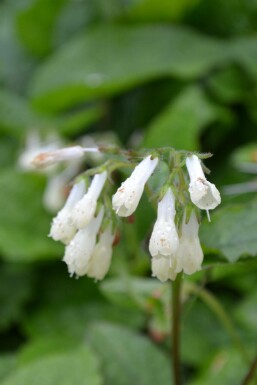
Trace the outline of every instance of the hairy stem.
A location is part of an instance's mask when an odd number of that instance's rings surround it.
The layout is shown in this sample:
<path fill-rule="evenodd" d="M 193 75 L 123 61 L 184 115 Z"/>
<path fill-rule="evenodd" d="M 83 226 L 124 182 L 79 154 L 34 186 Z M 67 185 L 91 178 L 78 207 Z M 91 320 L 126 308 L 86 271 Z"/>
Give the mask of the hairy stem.
<path fill-rule="evenodd" d="M 171 335 L 171 342 L 172 346 L 171 355 L 172 353 L 171 361 L 173 377 L 174 381 L 174 385 L 181 385 L 180 366 L 180 317 L 181 305 L 180 301 L 181 283 L 181 279 L 182 275 L 178 273 L 176 280 L 172 284 L 172 301 L 171 306 L 172 304 L 171 311 L 172 309 L 171 318 L 171 328 L 172 326 Z"/>

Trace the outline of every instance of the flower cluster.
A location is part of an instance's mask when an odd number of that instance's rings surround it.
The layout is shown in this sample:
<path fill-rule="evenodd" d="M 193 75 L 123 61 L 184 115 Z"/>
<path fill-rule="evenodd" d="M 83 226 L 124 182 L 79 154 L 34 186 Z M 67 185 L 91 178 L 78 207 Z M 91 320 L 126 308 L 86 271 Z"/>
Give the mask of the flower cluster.
<path fill-rule="evenodd" d="M 179 272 L 191 274 L 201 269 L 203 254 L 198 235 L 199 225 L 199 209 L 206 210 L 209 218 L 209 211 L 215 208 L 221 201 L 219 192 L 215 186 L 206 179 L 201 162 L 201 154 L 197 155 L 184 152 L 177 152 L 170 148 L 156 150 L 143 154 L 141 162 L 136 162 L 138 155 L 123 151 L 119 153 L 131 161 L 122 162 L 123 166 L 132 166 L 131 160 L 137 164 L 131 174 L 121 185 L 112 197 L 112 201 L 109 208 L 107 195 L 112 187 L 108 180 L 115 169 L 119 168 L 121 162 L 115 158 L 99 167 L 81 175 L 74 184 L 64 206 L 53 220 L 50 235 L 54 240 L 63 242 L 66 246 L 63 260 L 68 265 L 68 270 L 71 275 L 81 276 L 85 275 L 100 280 L 106 275 L 110 266 L 112 255 L 112 246 L 115 235 L 115 225 L 114 212 L 120 217 L 128 217 L 134 213 L 138 205 L 147 182 L 156 169 L 159 163 L 165 163 L 169 169 L 169 174 L 165 183 L 160 186 L 158 191 L 157 216 L 150 239 L 149 246 L 151 257 L 152 275 L 156 277 L 163 282 L 169 279 L 174 280 Z M 53 151 L 38 155 L 34 160 L 34 164 L 41 168 L 65 160 L 80 157 L 88 150 L 79 146 Z M 89 175 L 92 177 L 89 186 L 85 185 Z M 109 149 L 101 149 L 101 151 L 112 153 Z M 183 171 L 186 165 L 187 172 Z"/>

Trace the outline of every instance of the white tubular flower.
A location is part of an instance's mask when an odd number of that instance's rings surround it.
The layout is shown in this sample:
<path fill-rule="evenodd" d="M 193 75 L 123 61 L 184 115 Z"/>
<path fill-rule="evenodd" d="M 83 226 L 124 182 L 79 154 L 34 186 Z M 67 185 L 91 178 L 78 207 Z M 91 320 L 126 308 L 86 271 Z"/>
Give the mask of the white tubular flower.
<path fill-rule="evenodd" d="M 186 165 L 190 178 L 189 191 L 191 199 L 194 204 L 201 209 L 206 210 L 214 209 L 220 204 L 221 200 L 220 194 L 218 190 L 215 185 L 209 182 L 206 178 L 202 169 L 200 159 L 195 155 L 186 158 Z"/>
<path fill-rule="evenodd" d="M 152 268 L 152 275 L 153 277 L 157 277 L 161 282 L 165 282 L 169 279 L 173 281 L 176 279 L 177 273 L 175 267 L 176 266 L 171 266 L 169 259 L 165 258 L 152 258 L 151 266 Z"/>
<path fill-rule="evenodd" d="M 93 219 L 87 226 L 77 232 L 75 236 L 70 243 L 66 246 L 65 253 L 63 260 L 68 266 L 68 270 L 71 276 L 75 273 L 78 277 L 84 275 L 87 273 L 89 261 L 92 255 L 96 242 L 96 237 L 100 227 L 103 217 L 104 211 L 102 207 L 97 217 Z"/>
<path fill-rule="evenodd" d="M 107 178 L 107 173 L 105 170 L 103 173 L 95 175 L 89 188 L 87 193 L 80 199 L 74 207 L 72 211 L 72 218 L 74 223 L 78 229 L 81 229 L 87 225 L 91 221 L 95 214 L 97 204 L 97 200 L 103 188 L 105 182 Z"/>
<path fill-rule="evenodd" d="M 157 220 L 154 226 L 149 245 L 149 250 L 152 257 L 156 258 L 165 257 L 172 260 L 172 257 L 176 252 L 179 246 L 179 240 L 178 235 L 174 221 L 175 215 L 176 214 L 175 207 L 175 199 L 173 194 L 170 188 L 169 188 L 166 193 L 162 200 L 158 204 L 158 209 Z"/>
<path fill-rule="evenodd" d="M 114 234 L 113 236 L 110 225 L 100 236 L 99 242 L 97 243 L 89 262 L 87 274 L 88 276 L 97 280 L 102 280 L 107 273 L 110 267 L 112 255 L 112 245 L 114 238 Z"/>
<path fill-rule="evenodd" d="M 198 234 L 199 226 L 194 210 L 191 215 L 188 223 L 186 225 L 185 219 L 185 215 L 183 219 L 182 230 L 182 234 L 180 240 L 179 248 L 177 254 L 178 265 L 181 267 L 186 274 L 190 275 L 197 271 L 201 269 L 201 265 L 203 260 L 203 253 L 200 242 Z"/>
<path fill-rule="evenodd" d="M 84 180 L 74 185 L 64 206 L 58 213 L 56 217 L 53 219 L 51 227 L 49 236 L 53 238 L 56 241 L 61 241 L 66 244 L 72 239 L 76 232 L 76 228 L 72 220 L 71 215 L 71 211 L 74 206 L 77 202 L 83 195 L 85 191 L 85 187 Z"/>
<path fill-rule="evenodd" d="M 59 149 L 58 149 L 54 151 L 43 152 L 37 155 L 32 161 L 33 166 L 37 168 L 44 168 L 55 164 L 64 161 L 66 161 L 80 158 L 84 156 L 84 150 L 82 147 L 78 146 L 72 146 L 74 147 L 70 147 Z"/>
<path fill-rule="evenodd" d="M 113 208 L 119 216 L 123 217 L 127 217 L 131 215 L 136 209 L 139 203 L 141 197 L 143 193 L 144 187 L 147 181 L 155 169 L 158 163 L 158 158 L 151 159 L 151 156 L 148 156 L 136 166 L 130 177 L 123 182 L 120 187 L 117 191 L 112 198 L 112 202 Z"/>

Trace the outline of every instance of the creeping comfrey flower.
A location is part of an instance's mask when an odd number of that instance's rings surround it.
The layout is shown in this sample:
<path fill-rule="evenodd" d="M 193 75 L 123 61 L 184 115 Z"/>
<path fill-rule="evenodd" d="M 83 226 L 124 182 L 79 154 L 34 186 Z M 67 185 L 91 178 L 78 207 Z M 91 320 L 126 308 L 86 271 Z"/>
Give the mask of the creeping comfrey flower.
<path fill-rule="evenodd" d="M 148 156 L 139 163 L 135 168 L 132 173 L 130 177 L 123 182 L 120 187 L 117 191 L 113 196 L 112 201 L 113 208 L 119 216 L 123 217 L 127 217 L 131 215 L 136 209 L 143 193 L 145 184 L 155 169 L 158 163 L 158 158 L 151 159 L 151 156 Z"/>
<path fill-rule="evenodd" d="M 81 229 L 87 225 L 91 221 L 95 214 L 97 204 L 97 200 L 103 188 L 105 182 L 107 178 L 107 172 L 105 171 L 95 175 L 89 188 L 87 192 L 77 203 L 73 208 L 71 216 L 74 223 L 78 229 Z"/>
<path fill-rule="evenodd" d="M 93 218 L 89 224 L 85 227 L 79 230 L 71 241 L 66 247 L 64 256 L 63 261 L 67 264 L 70 275 L 76 274 L 78 276 L 82 276 L 87 274 L 90 259 L 94 250 L 96 242 L 96 237 L 102 222 L 104 211 L 102 207 L 96 218 Z"/>
<path fill-rule="evenodd" d="M 177 275 L 176 266 L 176 262 L 175 260 L 171 262 L 169 259 L 165 258 L 161 257 L 163 258 L 152 258 L 151 262 L 152 276 L 157 278 L 162 282 L 166 282 L 164 281 L 170 280 L 174 281 L 175 280 Z"/>
<path fill-rule="evenodd" d="M 153 258 L 159 258 L 163 257 L 171 260 L 176 252 L 179 246 L 179 240 L 177 231 L 174 220 L 176 212 L 175 207 L 175 199 L 173 194 L 170 188 L 169 188 L 163 198 L 158 204 L 157 220 L 154 226 L 152 234 L 150 239 L 149 248 L 150 253 Z"/>
<path fill-rule="evenodd" d="M 53 238 L 56 241 L 60 241 L 65 244 L 69 243 L 74 236 L 76 232 L 76 228 L 72 220 L 71 215 L 71 211 L 74 206 L 79 200 L 83 195 L 85 191 L 85 185 L 83 181 L 82 181 L 74 185 L 64 206 L 57 214 L 55 218 L 53 219 L 51 227 L 49 236 Z"/>
<path fill-rule="evenodd" d="M 201 269 L 201 265 L 203 260 L 203 253 L 200 242 L 198 234 L 199 228 L 199 224 L 196 215 L 194 211 L 192 211 L 189 221 L 186 224 L 186 216 L 183 217 L 182 230 L 181 236 L 179 242 L 179 247 L 176 258 L 177 262 L 177 272 L 183 270 L 186 274 L 190 275 L 197 271 Z"/>
<path fill-rule="evenodd" d="M 194 204 L 201 209 L 206 210 L 214 209 L 220 204 L 221 200 L 220 194 L 218 190 L 215 185 L 209 182 L 206 178 L 202 168 L 200 159 L 195 155 L 186 158 L 186 165 L 190 178 L 189 191 L 191 199 Z"/>
<path fill-rule="evenodd" d="M 97 280 L 102 280 L 107 273 L 110 267 L 112 255 L 112 246 L 114 238 L 114 234 L 112 232 L 111 226 L 110 224 L 100 236 L 99 241 L 95 247 L 92 255 L 89 262 L 87 273 L 88 276 Z"/>

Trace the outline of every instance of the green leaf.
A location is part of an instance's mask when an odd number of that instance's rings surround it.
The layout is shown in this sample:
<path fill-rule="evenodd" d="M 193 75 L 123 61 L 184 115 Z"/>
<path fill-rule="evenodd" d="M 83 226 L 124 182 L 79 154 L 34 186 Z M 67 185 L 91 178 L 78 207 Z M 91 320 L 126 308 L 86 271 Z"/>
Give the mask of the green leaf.
<path fill-rule="evenodd" d="M 9 133 L 11 132 L 17 135 L 23 134 L 23 131 L 37 127 L 42 127 L 42 117 L 31 109 L 28 103 L 23 99 L 17 96 L 13 93 L 6 91 L 0 91 L 0 130 Z"/>
<path fill-rule="evenodd" d="M 39 56 L 43 56 L 49 52 L 53 46 L 53 33 L 56 20 L 60 11 L 67 1 L 68 0 L 32 0 L 30 5 L 28 5 L 18 13 L 16 20 L 19 36 L 26 48 L 33 54 Z"/>
<path fill-rule="evenodd" d="M 151 124 L 147 132 L 144 144 L 147 147 L 163 146 L 168 144 L 178 149 L 197 150 L 199 147 L 199 135 L 206 126 L 219 118 L 221 110 L 210 101 L 207 98 L 202 90 L 194 86 L 191 86 L 183 91 L 177 98 L 176 100 L 171 102 Z"/>
<path fill-rule="evenodd" d="M 27 365 L 17 370 L 4 381 L 2 385 L 72 385 L 99 385 L 103 383 L 99 373 L 98 360 L 88 348 L 85 347 L 80 349 L 72 351 L 68 353 L 62 353 L 43 358 L 40 360 L 34 361 Z"/>
<path fill-rule="evenodd" d="M 13 354 L 3 354 L 5 355 L 0 355 L 0 380 L 1 382 L 15 369 L 16 365 L 16 356 Z"/>
<path fill-rule="evenodd" d="M 19 352 L 17 358 L 17 366 L 23 367 L 29 364 L 34 361 L 41 360 L 46 357 L 55 354 L 66 352 L 72 350 L 78 346 L 78 342 L 72 339 L 67 338 L 49 337 L 45 336 L 44 338 L 40 338 L 32 341 L 23 346 Z"/>
<path fill-rule="evenodd" d="M 101 302 L 86 302 L 88 303 L 63 306 L 58 306 L 53 307 L 49 306 L 41 307 L 38 311 L 33 314 L 30 314 L 29 319 L 24 320 L 24 328 L 26 333 L 33 338 L 37 338 L 43 335 L 64 338 L 69 337 L 77 340 L 81 340 L 89 326 L 89 325 L 94 324 L 97 320 L 102 319 L 115 324 L 122 324 L 137 328 L 143 326 L 145 318 L 140 312 L 131 310 L 130 313 L 130 317 L 128 317 L 124 309 L 112 306 L 107 303 Z"/>
<path fill-rule="evenodd" d="M 80 101 L 115 94 L 151 79 L 167 75 L 189 78 L 194 78 L 207 71 L 210 67 L 219 62 L 227 55 L 222 43 L 200 35 L 190 30 L 175 26 L 146 25 L 148 26 L 105 25 L 96 27 L 86 34 L 81 35 L 69 42 L 40 67 L 31 82 L 30 93 L 38 105 L 53 109 L 57 109 L 76 104 Z"/>
<path fill-rule="evenodd" d="M 48 238 L 49 228 L 51 221 L 51 217 L 42 209 L 42 193 L 44 185 L 44 179 L 41 175 L 21 174 L 10 169 L 7 169 L 0 172 L 0 209 L 1 215 L 0 238 L 0 249 L 3 259 L 10 261 L 34 261 L 42 259 L 50 259 L 62 256 L 62 246 L 53 241 Z"/>
<path fill-rule="evenodd" d="M 127 5 L 126 16 L 133 20 L 148 21 L 156 21 L 158 20 L 163 21 L 167 21 L 176 20 L 180 18 L 186 12 L 196 4 L 200 0 L 175 0 L 171 1 L 167 0 L 130 0 L 131 5 Z"/>
<path fill-rule="evenodd" d="M 142 385 L 154 385 L 159 384 L 166 385 L 170 385 L 171 381 L 170 374 L 170 364 L 167 358 L 148 340 L 144 337 L 124 328 L 105 324 L 97 324 L 90 329 L 88 337 L 91 344 L 101 360 L 106 385 L 129 385 L 133 384 Z"/>
<path fill-rule="evenodd" d="M 194 381 L 189 383 L 189 385 L 228 385 L 241 384 L 248 370 L 247 366 L 238 353 L 234 350 L 230 349 L 219 351 L 213 359 L 208 367 L 204 371 L 200 378 Z M 249 385 L 253 385 L 256 384 L 256 378 L 249 382 Z"/>
<path fill-rule="evenodd" d="M 257 291 L 255 288 L 253 291 L 251 290 L 247 297 L 241 302 L 236 310 L 236 316 L 239 321 L 245 326 L 256 333 L 257 308 L 256 306 L 257 300 Z"/>
<path fill-rule="evenodd" d="M 30 270 L 20 266 L 14 265 L 2 265 L 0 273 L 0 283 L 1 281 L 0 290 L 0 330 L 3 330 L 11 326 L 15 322 L 21 319 L 24 314 L 26 304 L 31 297 L 32 291 L 32 276 Z"/>
<path fill-rule="evenodd" d="M 242 205 L 228 206 L 211 213 L 211 222 L 208 224 L 206 220 L 200 227 L 200 237 L 203 244 L 207 250 L 220 253 L 230 262 L 236 262 L 240 257 L 251 256 L 257 256 L 257 239 L 256 235 L 257 221 L 257 217 L 256 213 L 257 207 L 256 203 L 251 205 Z"/>
<path fill-rule="evenodd" d="M 103 293 L 109 300 L 118 305 L 127 308 L 145 308 L 149 299 L 156 293 L 158 293 L 162 287 L 161 283 L 154 279 L 141 278 L 129 277 L 125 277 L 121 278 L 117 278 L 107 279 L 102 282 L 100 287 Z"/>

